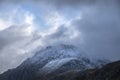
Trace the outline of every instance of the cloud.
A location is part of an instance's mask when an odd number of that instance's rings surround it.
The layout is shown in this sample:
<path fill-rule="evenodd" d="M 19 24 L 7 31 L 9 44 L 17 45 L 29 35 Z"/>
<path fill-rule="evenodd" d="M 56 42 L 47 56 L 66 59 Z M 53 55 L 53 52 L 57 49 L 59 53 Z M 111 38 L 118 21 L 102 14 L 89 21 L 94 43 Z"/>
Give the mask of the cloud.
<path fill-rule="evenodd" d="M 35 28 L 34 25 L 34 16 L 30 12 L 22 10 L 23 9 L 18 8 L 14 8 L 13 11 L 11 8 L 11 11 L 7 11 L 7 14 L 5 10 L 5 12 L 1 12 L 0 17 L 1 19 L 0 26 L 1 24 L 0 29 L 0 63 L 3 63 L 1 64 L 0 65 L 0 73 L 10 68 L 16 67 L 18 65 L 25 59 L 32 54 L 26 54 L 31 52 L 30 51 L 29 48 L 26 48 L 28 43 L 32 41 L 34 33 Z M 30 48 L 31 50 L 35 48 Z"/>
<path fill-rule="evenodd" d="M 95 57 L 102 57 L 100 58 L 104 57 L 112 60 L 119 60 L 120 54 L 119 55 L 120 49 L 120 43 L 119 41 L 120 37 L 119 33 L 120 35 L 120 25 L 119 21 L 120 21 L 119 9 L 116 5 L 116 2 L 115 4 L 111 2 L 110 1 L 107 5 L 103 4 L 101 5 L 97 4 L 89 7 L 84 7 L 82 10 L 82 18 L 81 20 L 77 19 L 72 22 L 72 25 L 77 27 L 75 28 L 80 31 L 84 42 L 82 44 L 86 50 L 89 54 L 94 56 Z"/>
<path fill-rule="evenodd" d="M 20 62 L 24 60 L 25 56 L 26 57 L 30 55 L 26 55 L 27 51 L 28 50 L 25 50 L 23 46 L 24 46 L 29 42 L 32 40 L 32 35 L 28 34 L 30 33 L 26 31 L 27 28 L 29 28 L 25 25 L 21 26 L 13 26 L 1 31 L 0 32 L 0 63 L 4 63 L 0 65 L 0 70 L 1 72 L 9 68 L 11 68 L 17 66 L 19 63 L 20 65 Z M 4 65 L 5 64 L 7 65 Z"/>
<path fill-rule="evenodd" d="M 117 4 L 118 6 L 120 2 L 119 0 L 68 0 L 70 1 L 66 0 L 51 0 L 53 1 L 47 0 L 19 0 L 21 1 L 15 0 L 0 0 L 1 5 L 2 4 L 7 4 L 5 3 L 10 4 L 18 4 L 29 3 L 34 5 L 38 5 L 36 6 L 40 5 L 45 6 L 43 5 L 51 6 L 55 6 L 57 8 L 61 8 L 62 7 L 63 8 L 68 7 L 72 7 L 85 6 L 89 6 L 97 4 L 108 4 L 110 2 L 111 3 L 112 2 Z"/>
<path fill-rule="evenodd" d="M 29 2 L 33 2 L 37 3 L 35 2 L 40 3 L 44 3 L 56 5 L 60 6 L 61 5 L 74 5 L 75 7 L 76 3 L 78 5 L 82 4 L 80 5 L 85 4 L 92 4 L 98 1 L 96 0 L 68 0 L 70 1 L 66 0 L 51 0 L 53 1 L 45 0 L 19 0 L 21 1 L 15 0 L 0 0 L 1 3 L 16 3 Z"/>
<path fill-rule="evenodd" d="M 45 22 L 46 27 L 45 30 L 37 30 L 36 32 L 34 20 L 37 17 L 29 11 L 25 11 L 20 8 L 17 8 L 13 10 L 10 7 L 10 11 L 6 10 L 6 12 L 1 11 L 0 18 L 0 63 L 4 63 L 0 65 L 0 71 L 4 71 L 10 68 L 16 67 L 18 65 L 25 59 L 29 56 L 30 56 L 32 51 L 36 51 L 37 47 L 43 46 L 59 44 L 65 43 L 66 44 L 71 44 L 76 45 L 85 50 L 85 52 L 89 55 L 97 58 L 101 58 L 104 57 L 112 60 L 116 60 L 120 59 L 120 53 L 119 55 L 120 49 L 120 25 L 119 20 L 120 22 L 119 7 L 119 0 L 68 0 L 54 0 L 50 2 L 49 0 L 21 0 L 17 2 L 16 1 L 18 0 L 0 0 L 1 4 L 7 4 L 4 6 L 9 6 L 14 4 L 19 3 L 15 5 L 20 5 L 24 3 L 27 3 L 31 5 L 38 6 L 39 9 L 47 9 L 46 14 L 42 17 Z M 44 6 L 46 7 L 41 7 L 39 6 L 40 4 Z M 0 11 L 3 8 L 1 7 Z M 10 55 L 11 57 L 8 56 Z"/>
<path fill-rule="evenodd" d="M 120 53 L 119 55 L 120 49 L 120 41 L 119 43 L 120 35 L 120 22 L 119 24 L 120 19 L 119 10 L 117 0 L 108 0 L 104 1 L 100 0 L 102 1 L 95 1 L 97 2 L 91 5 L 83 5 L 81 8 L 77 9 L 79 13 L 79 9 L 81 13 L 81 18 L 77 18 L 75 17 L 71 19 L 73 20 L 69 20 L 55 30 L 55 33 L 46 36 L 48 37 L 44 39 L 47 40 L 47 39 L 50 40 L 45 42 L 50 42 L 53 44 L 54 42 L 54 44 L 58 42 L 59 43 L 63 43 L 67 42 L 73 44 L 79 44 L 76 46 L 80 46 L 80 48 L 82 47 L 88 54 L 89 55 L 93 57 L 100 58 L 106 58 L 112 60 L 119 60 L 120 58 Z M 71 39 L 70 36 L 76 35 L 71 32 L 77 33 L 76 37 L 75 37 Z M 74 6 L 70 4 L 70 7 L 77 7 L 75 6 Z M 66 17 L 65 15 L 60 15 L 65 17 Z M 69 27 L 67 24 L 69 21 Z M 71 31 L 69 31 L 73 29 L 75 30 Z M 71 16 L 70 14 L 67 15 Z M 69 7 L 68 9 L 70 9 Z M 64 12 L 62 13 L 64 14 Z"/>

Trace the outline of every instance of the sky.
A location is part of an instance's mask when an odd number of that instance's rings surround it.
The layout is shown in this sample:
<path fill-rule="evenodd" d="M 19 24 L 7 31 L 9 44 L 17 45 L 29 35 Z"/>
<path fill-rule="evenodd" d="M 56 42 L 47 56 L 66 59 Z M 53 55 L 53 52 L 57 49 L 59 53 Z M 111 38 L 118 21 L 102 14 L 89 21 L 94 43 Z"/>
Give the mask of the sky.
<path fill-rule="evenodd" d="M 118 0 L 50 0 L 0 0 L 0 73 L 17 66 L 27 58 L 33 55 L 35 55 L 34 54 L 36 50 L 49 45 L 62 44 L 70 44 L 78 46 L 78 47 L 83 49 L 88 55 L 97 58 L 103 58 L 108 59 L 112 61 L 119 60 L 120 58 L 120 8 L 119 10 L 120 1 Z"/>

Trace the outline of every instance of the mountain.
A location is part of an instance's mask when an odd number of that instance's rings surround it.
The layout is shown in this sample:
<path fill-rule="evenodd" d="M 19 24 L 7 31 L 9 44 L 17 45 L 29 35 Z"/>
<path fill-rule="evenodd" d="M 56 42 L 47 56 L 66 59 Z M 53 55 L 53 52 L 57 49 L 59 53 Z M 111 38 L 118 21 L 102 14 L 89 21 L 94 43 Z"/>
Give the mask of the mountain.
<path fill-rule="evenodd" d="M 17 68 L 11 69 L 0 75 L 0 80 L 45 80 L 46 78 L 53 79 L 51 78 L 57 74 L 57 75 L 70 71 L 84 71 L 88 69 L 100 68 L 101 67 L 106 64 L 106 61 L 102 60 L 98 60 L 90 58 L 86 53 L 77 47 L 73 45 L 68 45 L 60 44 L 62 45 L 49 46 L 41 50 L 38 50 L 34 56 L 26 60 L 20 65 Z"/>
<path fill-rule="evenodd" d="M 113 62 L 106 65 L 99 69 L 90 69 L 83 71 L 78 71 L 74 70 L 72 71 L 68 71 L 64 73 L 62 73 L 58 75 L 54 76 L 50 79 L 45 79 L 48 80 L 120 80 L 120 61 L 115 61 L 117 62 Z"/>

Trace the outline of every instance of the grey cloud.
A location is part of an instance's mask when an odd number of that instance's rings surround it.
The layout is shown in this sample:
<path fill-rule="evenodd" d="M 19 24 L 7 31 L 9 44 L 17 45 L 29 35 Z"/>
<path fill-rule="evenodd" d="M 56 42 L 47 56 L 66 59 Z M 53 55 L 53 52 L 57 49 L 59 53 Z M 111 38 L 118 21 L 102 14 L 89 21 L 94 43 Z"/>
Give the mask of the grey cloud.
<path fill-rule="evenodd" d="M 83 20 L 74 20 L 72 23 L 73 26 L 76 26 L 76 29 L 80 31 L 84 40 L 84 44 L 83 42 L 84 47 L 89 54 L 94 56 L 95 57 L 103 57 L 113 60 L 119 60 L 120 58 L 120 40 L 119 42 L 120 36 L 120 22 L 119 24 L 120 19 L 119 10 L 115 4 L 111 2 L 110 1 L 108 5 L 95 5 L 91 7 L 85 8 L 83 9 L 82 14 L 83 12 L 82 19 Z"/>
<path fill-rule="evenodd" d="M 61 26 L 57 28 L 57 29 L 54 33 L 50 35 L 50 38 L 57 39 L 55 38 L 59 38 L 68 37 L 69 36 L 68 29 L 69 28 L 67 28 L 63 25 L 61 25 Z"/>
<path fill-rule="evenodd" d="M 82 14 L 82 19 L 76 19 L 72 21 L 70 26 L 66 28 L 63 27 L 59 28 L 58 29 L 54 34 L 47 36 L 48 37 L 44 40 L 50 40 L 45 42 L 51 42 L 53 44 L 54 42 L 54 44 L 58 42 L 59 43 L 63 43 L 67 42 L 69 43 L 78 44 L 78 46 L 82 47 L 89 55 L 98 58 L 103 58 L 103 57 L 108 59 L 115 60 L 119 60 L 120 58 L 120 39 L 120 22 L 119 24 L 120 18 L 119 6 L 118 4 L 120 3 L 116 2 L 119 0 L 110 0 L 102 1 L 104 0 L 99 0 L 93 5 L 89 5 L 81 7 L 80 10 Z M 73 28 L 75 28 L 77 29 L 75 30 L 80 32 L 80 35 L 76 36 L 78 37 L 72 40 L 70 38 L 71 35 L 74 35 L 72 34 L 73 33 L 69 34 L 68 33 L 70 33 L 69 30 L 69 29 Z M 72 5 L 70 5 L 70 7 L 75 7 Z M 68 5 L 69 1 L 67 4 L 65 3 L 67 5 Z M 65 0 L 62 2 L 67 1 Z M 62 4 L 64 5 L 64 3 Z M 66 32 L 67 34 L 66 36 Z"/>
<path fill-rule="evenodd" d="M 71 43 L 69 42 L 73 39 L 70 39 L 70 35 L 71 37 L 73 33 L 74 35 L 74 31 L 69 31 L 71 30 L 64 25 L 62 25 L 58 27 L 54 32 L 47 35 L 45 37 L 41 38 L 43 43 L 44 43 L 45 46 L 51 45 L 62 44 L 67 43 Z"/>
<path fill-rule="evenodd" d="M 116 60 L 120 59 L 120 25 L 119 20 L 120 22 L 119 7 L 119 0 L 76 0 L 52 0 L 52 2 L 49 1 L 51 0 L 31 0 L 32 2 L 34 4 L 33 2 L 39 2 L 38 4 L 40 4 L 45 3 L 42 5 L 49 4 L 56 7 L 61 7 L 66 8 L 65 6 L 69 7 L 73 7 L 73 8 L 77 6 L 82 5 L 82 8 L 76 10 L 80 10 L 82 14 L 82 19 L 76 19 L 72 20 L 70 25 L 71 26 L 67 27 L 64 25 L 60 26 L 54 33 L 47 35 L 44 37 L 39 37 L 41 38 L 36 37 L 36 40 L 38 44 L 40 40 L 41 41 L 47 45 L 51 44 L 66 43 L 76 44 L 79 46 L 84 48 L 86 52 L 90 55 L 92 55 L 95 57 L 105 57 L 112 60 Z M 28 44 L 28 45 L 32 43 L 33 42 L 29 43 L 27 42 L 31 41 L 31 36 L 25 36 L 25 34 L 21 31 L 25 28 L 23 27 L 22 29 L 18 27 L 12 27 L 0 32 L 0 51 L 4 50 L 2 54 L 1 56 L 0 54 L 0 63 L 4 63 L 2 64 L 5 65 L 1 67 L 0 68 L 1 70 L 5 66 L 8 66 L 8 67 L 4 69 L 4 70 L 11 67 L 8 64 L 10 60 L 16 60 L 12 58 L 9 58 L 8 57 L 8 55 L 9 53 L 4 54 L 9 48 L 7 47 L 14 45 L 14 47 L 18 47 L 20 44 L 25 47 L 27 47 L 24 45 Z M 30 0 L 22 0 L 17 2 L 17 0 L 1 0 L 0 2 L 3 3 L 13 3 L 15 2 L 20 3 L 25 2 L 29 2 Z M 70 36 L 72 36 L 74 32 L 74 30 L 72 31 L 71 32 L 72 28 L 80 32 L 75 39 L 71 39 Z M 18 59 L 18 63 L 19 62 L 22 62 L 20 60 L 27 56 L 29 55 L 27 55 L 20 57 L 18 56 L 20 55 L 16 55 Z M 8 58 L 9 59 L 5 60 L 2 58 Z M 17 52 L 17 48 L 13 51 Z M 17 63 L 17 62 L 12 64 L 18 65 Z M 15 56 L 15 54 L 13 54 L 10 56 Z M 71 16 L 71 14 L 69 14 L 67 15 Z M 23 44 L 21 44 L 21 42 L 22 40 Z M 11 53 L 13 52 L 8 51 Z M 19 42 L 18 43 L 18 44 L 15 43 Z M 82 37 L 82 41 L 81 39 Z"/>
<path fill-rule="evenodd" d="M 85 6 L 81 8 L 80 9 L 80 10 L 82 14 L 82 19 L 75 19 L 71 21 L 71 25 L 70 26 L 66 28 L 62 27 L 57 29 L 56 33 L 55 33 L 51 35 L 46 37 L 49 37 L 50 42 L 55 43 L 53 42 L 63 43 L 68 41 L 68 43 L 77 44 L 79 45 L 76 45 L 81 47 L 88 53 L 88 55 L 98 58 L 105 58 L 113 60 L 119 60 L 120 58 L 120 39 L 120 17 L 118 5 L 119 3 L 115 2 L 118 0 L 115 1 L 111 0 L 106 0 L 106 2 L 104 1 L 99 1 L 95 4 L 90 6 Z M 74 28 L 77 29 L 75 30 L 80 32 L 80 36 L 79 34 L 74 40 L 71 40 L 69 37 L 74 34 L 72 34 L 72 33 L 68 35 L 69 34 L 65 35 L 67 34 L 65 33 L 69 33 L 69 29 L 72 29 L 70 28 Z M 56 38 L 57 40 L 57 41 L 55 40 Z M 70 39 L 71 41 L 69 41 Z M 61 40 L 58 40 L 59 39 Z"/>
<path fill-rule="evenodd" d="M 0 73 L 10 68 L 16 67 L 18 65 L 26 58 L 30 55 L 28 54 L 24 54 L 27 53 L 25 49 L 24 51 L 24 46 L 32 40 L 32 35 L 28 35 L 28 33 L 24 31 L 27 27 L 26 25 L 21 25 L 23 26 L 12 26 L 4 30 L 0 31 L 0 64 L 1 62 L 0 67 Z"/>
<path fill-rule="evenodd" d="M 16 42 L 17 41 L 23 40 L 23 39 L 27 37 L 24 31 L 24 27 L 20 26 L 19 27 L 15 26 L 13 26 L 9 27 L 9 28 L 2 31 L 0 31 L 0 40 L 1 46 L 0 44 L 0 49 L 5 47 L 5 46 Z"/>
<path fill-rule="evenodd" d="M 104 2 L 104 3 L 107 2 L 111 1 L 115 1 L 119 2 L 119 0 L 51 0 L 53 1 L 49 0 L 0 0 L 1 3 L 10 3 L 8 4 L 12 3 L 10 4 L 14 3 L 12 4 L 16 3 L 20 4 L 18 3 L 33 3 L 37 4 L 37 3 L 42 5 L 43 4 L 44 5 L 49 4 L 46 6 L 50 5 L 57 6 L 55 7 L 59 7 L 70 6 L 68 7 L 73 6 L 71 7 L 75 6 L 78 6 L 83 5 L 81 6 L 85 5 L 88 6 L 86 5 L 91 5 L 92 4 L 93 5 L 97 3 Z"/>

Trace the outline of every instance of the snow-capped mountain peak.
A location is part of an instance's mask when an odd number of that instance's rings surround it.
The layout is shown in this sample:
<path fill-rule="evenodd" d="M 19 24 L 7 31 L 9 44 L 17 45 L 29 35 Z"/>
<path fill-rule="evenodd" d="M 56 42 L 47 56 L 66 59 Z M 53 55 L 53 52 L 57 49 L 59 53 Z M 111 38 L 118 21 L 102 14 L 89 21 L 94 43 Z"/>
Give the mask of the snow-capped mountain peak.
<path fill-rule="evenodd" d="M 29 58 L 22 63 L 21 65 L 14 69 L 7 71 L 5 74 L 1 75 L 6 77 L 6 80 L 13 80 L 13 77 L 14 77 L 14 80 L 36 80 L 36 78 L 37 74 L 40 79 L 41 80 L 41 79 L 45 80 L 44 77 L 54 75 L 64 73 L 64 72 L 77 70 L 78 71 L 83 71 L 87 69 L 95 68 L 100 66 L 101 68 L 101 65 L 105 64 L 104 61 L 98 60 L 91 60 L 91 58 L 86 55 L 86 53 L 77 47 L 73 45 L 62 45 L 64 44 L 61 45 L 49 46 L 41 50 L 38 50 L 33 57 Z M 4 75 L 8 75 L 7 77 Z M 19 79 L 17 78 L 20 77 Z M 11 75 L 15 75 L 13 76 Z"/>

